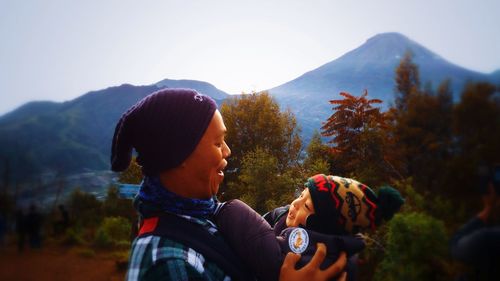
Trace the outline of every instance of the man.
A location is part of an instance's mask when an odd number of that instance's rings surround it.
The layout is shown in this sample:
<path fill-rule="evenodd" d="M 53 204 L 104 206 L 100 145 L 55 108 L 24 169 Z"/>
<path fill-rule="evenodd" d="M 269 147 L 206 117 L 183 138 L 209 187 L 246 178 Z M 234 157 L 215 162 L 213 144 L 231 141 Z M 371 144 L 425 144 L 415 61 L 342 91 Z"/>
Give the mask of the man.
<path fill-rule="evenodd" d="M 209 97 L 188 89 L 163 89 L 144 98 L 124 113 L 116 126 L 112 146 L 111 164 L 114 171 L 122 171 L 127 168 L 131 160 L 133 148 L 137 153 L 137 162 L 141 166 L 145 176 L 139 192 L 134 203 L 141 216 L 141 224 L 139 235 L 133 243 L 127 276 L 127 280 L 252 280 L 253 276 L 244 267 L 221 238 L 211 218 L 216 208 L 215 196 L 224 177 L 224 170 L 231 152 L 224 139 L 226 128 L 214 101 Z M 316 258 L 316 263 L 311 262 L 308 267 L 299 272 L 289 265 L 298 257 L 290 256 L 282 270 L 282 276 L 305 277 L 315 273 L 323 281 L 339 272 L 345 263 L 345 257 L 340 259 L 337 266 L 322 272 L 317 265 L 317 260 L 321 260 L 324 255 L 320 250 Z"/>

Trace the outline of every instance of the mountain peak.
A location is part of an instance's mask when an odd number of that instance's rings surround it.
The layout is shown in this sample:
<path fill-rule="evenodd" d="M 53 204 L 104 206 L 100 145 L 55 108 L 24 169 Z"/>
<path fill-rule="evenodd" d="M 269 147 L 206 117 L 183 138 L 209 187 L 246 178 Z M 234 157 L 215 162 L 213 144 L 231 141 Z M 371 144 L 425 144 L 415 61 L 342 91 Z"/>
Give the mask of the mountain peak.
<path fill-rule="evenodd" d="M 373 36 L 366 40 L 367 44 L 368 42 L 385 41 L 391 41 L 395 42 L 402 41 L 412 42 L 409 38 L 402 34 L 397 32 L 387 32 L 383 33 L 380 33 Z"/>
<path fill-rule="evenodd" d="M 421 45 L 402 34 L 395 32 L 390 32 L 386 33 L 380 33 L 370 38 L 362 45 L 356 49 L 348 53 L 341 58 L 348 59 L 346 58 L 355 57 L 358 62 L 360 58 L 366 62 L 373 63 L 377 63 L 377 64 L 385 62 L 393 64 L 395 61 L 399 61 L 406 52 L 410 51 L 413 55 L 414 59 L 419 61 L 436 60 L 434 59 L 441 60 L 442 58 Z"/>

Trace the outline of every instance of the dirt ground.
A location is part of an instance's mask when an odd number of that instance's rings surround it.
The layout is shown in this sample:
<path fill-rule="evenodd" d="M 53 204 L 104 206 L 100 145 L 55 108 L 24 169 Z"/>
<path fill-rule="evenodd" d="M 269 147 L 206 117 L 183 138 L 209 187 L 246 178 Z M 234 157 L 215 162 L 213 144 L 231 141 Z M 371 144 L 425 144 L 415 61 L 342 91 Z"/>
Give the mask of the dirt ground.
<path fill-rule="evenodd" d="M 88 254 L 88 249 L 69 248 L 57 245 L 45 245 L 44 248 L 37 250 L 25 249 L 23 253 L 19 253 L 14 245 L 5 245 L 0 250 L 0 280 L 5 281 L 28 281 L 63 280 L 86 281 L 90 280 L 99 281 L 107 281 L 124 280 L 125 274 L 125 270 L 118 270 L 116 264 L 115 259 L 110 252 L 92 252 Z"/>

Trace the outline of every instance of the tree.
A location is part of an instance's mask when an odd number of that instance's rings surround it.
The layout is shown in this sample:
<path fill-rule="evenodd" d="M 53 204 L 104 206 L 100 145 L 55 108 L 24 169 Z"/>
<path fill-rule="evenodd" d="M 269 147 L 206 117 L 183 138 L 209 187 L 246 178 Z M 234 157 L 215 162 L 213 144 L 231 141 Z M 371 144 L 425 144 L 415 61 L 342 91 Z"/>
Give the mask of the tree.
<path fill-rule="evenodd" d="M 278 170 L 278 160 L 269 152 L 259 147 L 252 151 L 247 153 L 243 158 L 241 172 L 238 178 L 239 182 L 233 182 L 230 184 L 233 189 L 238 189 L 241 200 L 245 202 L 255 210 L 262 214 L 279 206 L 287 204 L 292 201 L 295 189 L 299 186 L 302 179 L 297 177 L 293 170 L 287 170 L 284 174 L 280 174 Z"/>
<path fill-rule="evenodd" d="M 300 131 L 298 127 L 296 119 L 290 110 L 280 111 L 278 103 L 266 92 L 260 93 L 244 94 L 239 97 L 231 99 L 223 104 L 221 108 L 221 112 L 227 129 L 226 141 L 232 151 L 231 156 L 229 159 L 230 168 L 237 168 L 241 166 L 241 162 L 245 154 L 256 149 L 258 147 L 267 151 L 276 158 L 279 171 L 281 172 L 285 170 L 289 167 L 297 164 L 301 150 L 302 142 L 299 135 Z"/>
<path fill-rule="evenodd" d="M 319 173 L 328 174 L 330 171 L 331 153 L 330 149 L 327 145 L 322 142 L 320 133 L 315 130 L 309 144 L 306 149 L 307 154 L 303 164 L 305 169 L 306 176 L 311 176 Z"/>
<path fill-rule="evenodd" d="M 477 171 L 480 165 L 484 165 L 489 166 L 500 163 L 500 112 L 499 89 L 493 85 L 486 83 L 469 83 L 465 87 L 461 97 L 461 101 L 454 107 L 453 114 L 453 129 L 455 144 L 455 156 L 451 170 L 454 176 L 450 181 L 450 185 L 460 189 L 460 193 L 466 198 L 477 194 Z"/>
<path fill-rule="evenodd" d="M 397 67 L 395 81 L 396 85 L 395 94 L 396 106 L 390 110 L 394 121 L 389 128 L 396 144 L 393 151 L 397 158 L 394 162 L 400 163 L 399 168 L 401 178 L 412 177 L 416 187 L 422 191 L 434 192 L 441 188 L 446 182 L 452 150 L 451 118 L 452 110 L 452 95 L 449 81 L 445 80 L 439 86 L 436 93 L 433 89 L 431 83 L 427 83 L 424 89 L 420 89 L 420 83 L 418 66 L 412 60 L 412 55 L 408 51 Z"/>
<path fill-rule="evenodd" d="M 92 194 L 83 192 L 78 188 L 71 193 L 68 204 L 70 209 L 70 215 L 72 215 L 72 220 L 76 222 L 78 225 L 91 228 L 98 226 L 102 218 L 102 203 Z"/>
<path fill-rule="evenodd" d="M 396 104 L 396 108 L 401 112 L 404 112 L 407 108 L 407 104 L 409 97 L 420 90 L 420 81 L 418 67 L 417 65 L 413 63 L 413 55 L 409 50 L 404 56 L 400 63 L 396 69 L 396 76 L 395 78 L 396 86 L 395 90 L 396 94 L 395 100 Z"/>
<path fill-rule="evenodd" d="M 447 250 L 448 240 L 443 222 L 423 213 L 412 212 L 408 213 L 396 214 L 393 219 L 389 222 L 386 237 L 385 255 L 382 261 L 377 267 L 373 280 L 450 280 L 450 276 L 447 275 L 447 266 L 445 263 Z"/>
<path fill-rule="evenodd" d="M 135 184 L 140 184 L 143 178 L 142 167 L 137 164 L 136 157 L 133 157 L 129 166 L 126 170 L 120 173 L 119 176 L 118 181 L 122 183 Z"/>
<path fill-rule="evenodd" d="M 451 157 L 451 117 L 452 111 L 451 96 L 447 80 L 440 85 L 437 95 L 432 92 L 416 92 L 407 100 L 406 111 L 403 112 L 399 111 L 396 118 L 395 135 L 397 139 L 398 145 L 402 152 L 406 165 L 406 176 L 412 176 L 416 185 L 421 189 L 429 191 L 435 191 L 436 187 L 441 186 L 444 182 L 446 175 L 446 167 Z"/>
<path fill-rule="evenodd" d="M 328 142 L 332 144 L 333 160 L 332 173 L 347 176 L 352 176 L 359 180 L 372 184 L 378 184 L 384 181 L 390 172 L 384 157 L 386 149 L 385 150 L 387 119 L 386 114 L 382 113 L 378 107 L 373 107 L 373 105 L 383 102 L 377 99 L 367 99 L 368 92 L 366 90 L 361 96 L 357 97 L 345 92 L 339 93 L 345 99 L 331 100 L 330 103 L 336 105 L 333 109 L 334 113 L 327 120 L 322 127 L 322 135 L 333 138 Z"/>
<path fill-rule="evenodd" d="M 344 99 L 332 100 L 328 101 L 332 104 L 337 106 L 333 107 L 334 113 L 329 117 L 322 127 L 322 135 L 333 138 L 329 142 L 334 144 L 337 151 L 346 151 L 353 150 L 353 144 L 352 142 L 362 131 L 371 129 L 377 126 L 384 126 L 384 115 L 380 112 L 380 108 L 374 107 L 372 106 L 373 104 L 382 103 L 382 101 L 378 99 L 367 99 L 368 92 L 366 90 L 361 96 L 357 97 L 345 92 L 341 92 L 340 95 L 344 97 Z"/>
<path fill-rule="evenodd" d="M 239 176 L 242 170 L 243 160 L 248 153 L 255 153 L 258 148 L 264 151 L 276 160 L 275 166 L 272 170 L 275 176 L 282 175 L 291 170 L 297 171 L 302 144 L 299 134 L 300 130 L 297 125 L 296 119 L 290 110 L 280 111 L 279 105 L 267 92 L 259 93 L 245 94 L 239 97 L 233 98 L 224 103 L 221 108 L 221 113 L 227 128 L 226 141 L 231 149 L 231 155 L 228 159 L 228 165 L 226 169 L 226 176 L 220 190 L 224 200 L 240 197 L 242 190 L 237 187 L 241 184 Z"/>
<path fill-rule="evenodd" d="M 128 219 L 133 222 L 136 216 L 136 212 L 133 206 L 132 200 L 120 198 L 119 193 L 118 187 L 111 185 L 108 189 L 106 198 L 103 203 L 102 208 L 103 206 L 104 215 L 110 217 L 123 217 Z"/>

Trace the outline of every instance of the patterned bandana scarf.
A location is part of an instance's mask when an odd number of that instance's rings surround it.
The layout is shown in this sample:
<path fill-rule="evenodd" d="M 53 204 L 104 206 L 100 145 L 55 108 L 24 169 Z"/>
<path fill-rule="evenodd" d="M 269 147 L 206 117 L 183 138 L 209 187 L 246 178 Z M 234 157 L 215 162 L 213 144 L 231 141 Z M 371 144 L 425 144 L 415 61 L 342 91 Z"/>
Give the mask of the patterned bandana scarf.
<path fill-rule="evenodd" d="M 212 198 L 204 200 L 202 199 L 194 199 L 182 197 L 167 190 L 161 183 L 158 177 L 150 177 L 146 176 L 144 179 L 137 196 L 135 204 L 140 206 L 139 211 L 142 215 L 147 216 L 155 213 L 156 212 L 165 212 L 205 219 L 209 218 L 215 212 L 216 206 L 216 200 Z"/>

